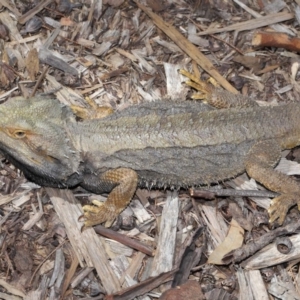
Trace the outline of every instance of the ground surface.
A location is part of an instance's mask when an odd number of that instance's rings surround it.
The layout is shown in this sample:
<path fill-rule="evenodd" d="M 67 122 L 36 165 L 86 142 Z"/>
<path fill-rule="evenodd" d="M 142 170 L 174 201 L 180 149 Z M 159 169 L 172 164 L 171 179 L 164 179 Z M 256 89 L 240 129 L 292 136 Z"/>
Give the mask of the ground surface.
<path fill-rule="evenodd" d="M 299 214 L 296 208 L 291 211 L 283 227 L 269 226 L 266 210 L 271 199 L 262 198 L 250 193 L 236 197 L 213 196 L 213 200 L 207 201 L 208 193 L 202 193 L 201 199 L 192 199 L 187 191 L 174 192 L 138 190 L 131 204 L 111 230 L 99 227 L 81 232 L 81 224 L 78 219 L 82 212 L 80 203 L 87 203 L 91 196 L 82 190 L 62 191 L 39 188 L 26 181 L 22 174 L 3 159 L 0 174 L 1 195 L 0 200 L 1 223 L 0 242 L 0 298 L 7 299 L 120 299 L 184 299 L 273 299 L 271 295 L 281 299 L 300 299 L 299 262 L 300 255 Z M 85 118 L 93 117 L 96 106 L 107 106 L 115 110 L 123 109 L 130 105 L 148 101 L 169 99 L 187 101 L 194 92 L 183 83 L 185 78 L 176 71 L 182 67 L 205 81 L 211 76 L 226 89 L 248 95 L 263 105 L 275 105 L 300 100 L 299 69 L 299 1 L 239 1 L 199 0 L 195 1 L 171 0 L 167 1 L 151 0 L 137 2 L 120 0 L 86 1 L 18 1 L 0 0 L 0 56 L 0 99 L 18 95 L 29 96 L 42 93 L 53 93 L 63 104 L 81 106 Z M 295 149 L 292 153 L 284 152 L 278 168 L 292 176 L 299 176 L 299 150 Z M 258 187 L 245 174 L 219 186 L 231 192 L 234 188 L 253 190 Z M 223 256 L 244 244 L 242 251 Z M 84 98 L 88 96 L 92 101 L 90 105 Z M 180 284 L 182 289 L 169 289 Z M 94 195 L 92 199 L 106 197 Z M 290 36 L 277 35 L 276 31 Z"/>

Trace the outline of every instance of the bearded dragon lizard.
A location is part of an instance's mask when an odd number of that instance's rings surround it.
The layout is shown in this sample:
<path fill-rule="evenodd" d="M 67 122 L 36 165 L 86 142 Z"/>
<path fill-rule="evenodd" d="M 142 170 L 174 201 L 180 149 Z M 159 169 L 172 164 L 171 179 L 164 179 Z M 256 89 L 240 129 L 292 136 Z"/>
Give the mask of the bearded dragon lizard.
<path fill-rule="evenodd" d="M 253 178 L 271 190 L 281 194 L 272 201 L 269 211 L 271 223 L 277 219 L 282 223 L 289 208 L 297 203 L 300 207 L 300 186 L 295 180 L 273 169 L 280 158 L 281 150 L 292 148 L 300 144 L 300 102 L 274 107 L 260 107 L 253 101 L 248 98 L 231 94 L 216 87 L 209 88 L 207 83 L 201 83 L 201 88 L 205 93 L 206 102 L 221 109 L 212 109 L 196 101 L 184 101 L 180 102 L 160 101 L 133 106 L 100 119 L 77 121 L 70 109 L 64 106 L 56 99 L 47 99 L 40 97 L 25 99 L 21 97 L 12 98 L 0 106 L 0 150 L 8 160 L 21 170 L 28 179 L 40 185 L 61 188 L 70 188 L 79 186 L 94 193 L 109 193 L 107 200 L 104 204 L 95 206 L 91 205 L 84 206 L 85 226 L 91 226 L 114 219 L 129 203 L 138 187 L 174 188 L 204 185 L 231 178 L 245 171 Z"/>

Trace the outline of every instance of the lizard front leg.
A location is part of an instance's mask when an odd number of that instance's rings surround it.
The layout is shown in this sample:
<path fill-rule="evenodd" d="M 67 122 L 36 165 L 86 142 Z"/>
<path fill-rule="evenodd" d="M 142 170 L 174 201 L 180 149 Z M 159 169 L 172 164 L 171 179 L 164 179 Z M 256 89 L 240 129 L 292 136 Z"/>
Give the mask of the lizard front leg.
<path fill-rule="evenodd" d="M 99 188 L 104 190 L 113 187 L 107 198 L 107 201 L 103 203 L 98 202 L 98 205 L 96 202 L 92 202 L 98 206 L 86 205 L 83 207 L 84 213 L 84 217 L 85 221 L 84 223 L 85 227 L 93 226 L 104 222 L 111 223 L 126 207 L 129 203 L 133 196 L 137 187 L 138 179 L 137 173 L 133 170 L 125 168 L 119 168 L 115 169 L 109 170 L 102 174 L 99 178 L 98 184 Z"/>
<path fill-rule="evenodd" d="M 113 113 L 114 112 L 112 108 L 105 106 L 103 106 L 99 107 L 91 98 L 87 97 L 85 99 L 89 107 L 87 108 L 75 105 L 71 105 L 71 108 L 74 114 L 78 117 L 82 119 L 88 119 L 86 120 L 96 119 L 100 119 L 105 117 Z"/>
<path fill-rule="evenodd" d="M 273 191 L 280 193 L 281 195 L 273 199 L 268 210 L 271 223 L 278 219 L 279 224 L 282 224 L 288 211 L 291 206 L 298 204 L 298 208 L 300 209 L 300 186 L 295 180 L 284 174 L 273 169 L 273 168 L 279 160 L 281 152 L 280 145 L 274 140 L 269 140 L 267 141 L 261 141 L 255 144 L 248 153 L 245 163 L 245 167 L 248 174 L 253 178 L 264 185 L 264 186 Z"/>

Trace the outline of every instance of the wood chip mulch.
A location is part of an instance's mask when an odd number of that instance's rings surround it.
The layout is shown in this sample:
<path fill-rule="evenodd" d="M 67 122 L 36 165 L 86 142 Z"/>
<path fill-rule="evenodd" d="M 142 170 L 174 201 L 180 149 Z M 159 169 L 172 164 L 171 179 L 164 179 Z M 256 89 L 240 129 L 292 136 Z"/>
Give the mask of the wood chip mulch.
<path fill-rule="evenodd" d="M 283 226 L 270 226 L 266 212 L 273 194 L 259 186 L 245 174 L 219 185 L 219 190 L 200 191 L 138 190 L 129 206 L 111 228 L 98 226 L 81 231 L 82 223 L 78 220 L 82 213 L 81 205 L 92 199 L 104 200 L 106 195 L 93 195 L 81 190 L 61 190 L 39 187 L 26 180 L 18 170 L 2 158 L 0 173 L 0 246 L 0 299 L 212 299 L 300 299 L 299 261 L 300 257 L 299 213 L 296 207 L 291 210 Z M 300 100 L 299 50 L 300 1 L 236 0 L 221 1 L 217 0 L 97 0 L 68 0 L 20 1 L 0 0 L 0 101 L 19 95 L 29 97 L 43 93 L 55 95 L 63 104 L 75 107 L 82 118 L 93 118 L 97 107 L 120 110 L 134 104 L 167 99 L 189 101 L 194 91 L 183 83 L 187 79 L 178 73 L 178 69 L 185 69 L 204 81 L 211 77 L 226 90 L 251 96 L 262 106 Z M 277 169 L 297 178 L 300 173 L 300 153 L 298 148 L 284 153 Z"/>

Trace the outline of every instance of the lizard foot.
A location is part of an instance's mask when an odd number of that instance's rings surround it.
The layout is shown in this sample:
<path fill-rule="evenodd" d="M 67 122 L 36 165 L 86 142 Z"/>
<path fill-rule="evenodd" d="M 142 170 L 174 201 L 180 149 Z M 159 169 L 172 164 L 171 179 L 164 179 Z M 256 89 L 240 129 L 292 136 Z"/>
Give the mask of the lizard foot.
<path fill-rule="evenodd" d="M 112 205 L 109 205 L 105 202 L 103 203 L 95 200 L 91 202 L 95 205 L 87 205 L 83 206 L 83 210 L 84 212 L 83 216 L 84 220 L 84 227 L 89 227 L 100 224 L 105 222 L 105 227 L 106 227 L 110 226 L 119 213 L 117 209 Z"/>
<path fill-rule="evenodd" d="M 257 104 L 256 102 L 251 100 L 248 96 L 244 96 L 237 94 L 233 94 L 225 90 L 224 91 L 212 77 L 206 82 L 199 79 L 192 74 L 184 70 L 180 69 L 179 73 L 190 79 L 185 82 L 188 85 L 198 91 L 190 97 L 193 99 L 198 100 L 202 100 L 202 102 L 210 105 L 218 109 L 234 107 L 245 107 L 256 106 Z"/>
<path fill-rule="evenodd" d="M 114 220 L 126 207 L 129 203 L 133 196 L 137 187 L 138 179 L 137 173 L 133 170 L 125 168 L 118 168 L 109 170 L 102 174 L 99 179 L 100 185 L 108 186 L 116 185 L 109 194 L 107 198 L 106 202 L 102 203 L 97 201 L 93 201 L 94 206 L 92 205 L 87 205 L 83 207 L 85 223 L 84 222 L 85 227 L 89 227 L 105 222 L 106 227 L 110 226 Z"/>
<path fill-rule="evenodd" d="M 284 221 L 287 213 L 290 208 L 295 205 L 298 204 L 298 208 L 300 211 L 300 199 L 298 194 L 294 193 L 289 193 L 291 194 L 284 194 L 277 197 L 272 200 L 269 208 L 268 211 L 270 217 L 269 222 L 272 223 L 278 218 L 278 222 L 281 226 Z"/>
<path fill-rule="evenodd" d="M 193 94 L 192 97 L 192 99 L 199 100 L 207 100 L 212 92 L 213 90 L 207 83 L 201 80 L 192 74 L 185 70 L 181 69 L 179 71 L 180 75 L 181 74 L 190 79 L 184 83 L 193 88 L 199 92 Z M 211 81 L 214 86 L 217 86 L 217 83 L 215 81 Z"/>

